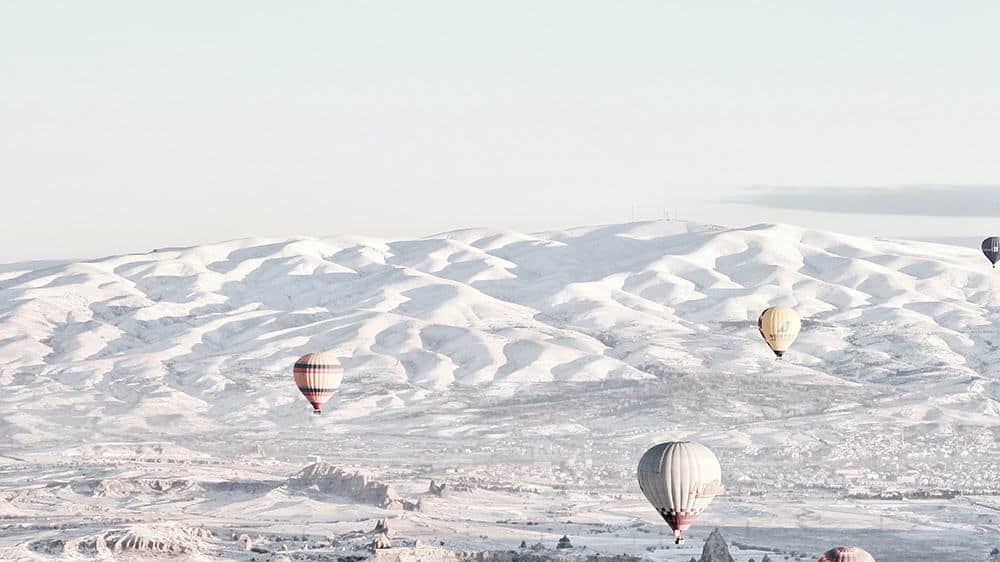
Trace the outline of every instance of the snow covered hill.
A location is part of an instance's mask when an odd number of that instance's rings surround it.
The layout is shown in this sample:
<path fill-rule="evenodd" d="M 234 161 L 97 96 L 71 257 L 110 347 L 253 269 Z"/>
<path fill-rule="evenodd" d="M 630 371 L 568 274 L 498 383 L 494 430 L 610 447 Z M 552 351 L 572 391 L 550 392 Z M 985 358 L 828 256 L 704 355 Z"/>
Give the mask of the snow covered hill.
<path fill-rule="evenodd" d="M 152 473 L 145 462 L 198 464 L 196 480 L 232 480 L 227 463 L 274 463 L 260 472 L 287 477 L 313 456 L 380 470 L 399 487 L 433 474 L 463 483 L 467 492 L 499 494 L 492 503 L 520 505 L 523 487 L 558 485 L 621 496 L 635 516 L 656 527 L 633 483 L 634 463 L 645 448 L 661 440 L 691 437 L 719 453 L 727 492 L 706 524 L 761 527 L 853 529 L 886 528 L 898 538 L 918 529 L 930 540 L 960 527 L 973 536 L 1000 529 L 1000 514 L 988 508 L 938 516 L 910 511 L 886 523 L 883 503 L 862 507 L 845 499 L 851 489 L 955 490 L 970 494 L 1000 493 L 1000 324 L 996 274 L 977 250 L 925 243 L 866 239 L 775 224 L 732 229 L 667 220 L 531 234 L 472 228 L 403 242 L 348 236 L 327 239 L 243 240 L 72 263 L 0 266 L 0 484 L 8 488 L 78 478 L 134 478 Z M 331 351 L 346 367 L 344 384 L 317 419 L 290 380 L 294 359 L 308 351 Z M 782 362 L 775 359 L 755 329 L 759 311 L 773 305 L 794 306 L 803 317 L 802 335 Z M 323 511 L 322 505 L 287 506 L 263 493 L 241 508 L 279 522 Z M 833 500 L 790 515 L 782 493 Z M 739 503 L 760 493 L 771 494 L 774 513 Z M 0 514 L 31 519 L 32 498 L 20 508 L 0 510 Z M 439 500 L 441 520 L 463 517 L 460 509 Z M 235 518 L 233 510 L 200 510 L 199 518 Z M 123 504 L 139 519 L 161 508 Z M 41 503 L 67 505 L 78 500 L 46 497 Z"/>

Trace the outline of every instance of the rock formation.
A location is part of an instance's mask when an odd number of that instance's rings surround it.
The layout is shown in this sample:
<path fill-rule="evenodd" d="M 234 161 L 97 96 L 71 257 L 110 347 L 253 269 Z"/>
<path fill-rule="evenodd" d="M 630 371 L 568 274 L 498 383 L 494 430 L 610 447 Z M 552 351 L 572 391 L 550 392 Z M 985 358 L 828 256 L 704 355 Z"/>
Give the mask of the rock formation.
<path fill-rule="evenodd" d="M 446 490 L 447 484 L 443 483 L 438 485 L 434 480 L 431 480 L 429 488 L 430 493 L 439 497 L 443 497 Z"/>
<path fill-rule="evenodd" d="M 295 475 L 288 479 L 287 485 L 289 489 L 301 491 L 311 490 L 326 494 L 339 496 L 359 502 L 384 508 L 401 510 L 405 508 L 405 504 L 397 495 L 391 486 L 372 480 L 369 475 L 356 472 L 351 472 L 322 462 L 307 466 Z"/>
<path fill-rule="evenodd" d="M 391 527 L 388 519 L 383 518 L 378 521 L 373 531 L 377 535 L 383 534 L 387 537 L 391 537 L 393 535 L 393 531 Z"/>
<path fill-rule="evenodd" d="M 735 562 L 729 551 L 729 548 L 718 529 L 714 529 L 710 534 L 703 547 L 702 554 L 698 562 Z"/>
<path fill-rule="evenodd" d="M 387 549 L 391 548 L 391 543 L 388 536 L 384 533 L 378 535 L 369 546 L 372 551 L 382 549 Z"/>

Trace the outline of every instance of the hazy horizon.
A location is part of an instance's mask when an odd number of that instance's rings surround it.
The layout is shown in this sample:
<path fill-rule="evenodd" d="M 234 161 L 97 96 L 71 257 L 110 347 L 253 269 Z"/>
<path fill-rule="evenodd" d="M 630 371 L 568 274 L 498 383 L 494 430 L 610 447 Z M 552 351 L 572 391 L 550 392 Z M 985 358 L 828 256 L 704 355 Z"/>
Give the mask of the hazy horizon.
<path fill-rule="evenodd" d="M 626 221 L 665 215 L 735 226 L 779 221 L 873 236 L 973 238 L 991 227 L 996 210 L 983 217 L 953 216 L 915 222 L 882 200 L 882 214 L 845 217 L 822 206 L 831 192 L 868 186 L 940 186 L 967 194 L 970 186 L 987 186 L 980 200 L 999 192 L 1000 113 L 996 109 L 1000 78 L 987 71 L 999 42 L 991 26 L 1000 7 L 989 2 L 804 5 L 793 2 L 692 4 L 645 1 L 616 6 L 597 2 L 509 3 L 495 6 L 457 2 L 402 3 L 306 2 L 290 7 L 257 2 L 153 5 L 10 2 L 0 8 L 0 74 L 8 79 L 0 93 L 0 182 L 4 186 L 5 236 L 0 261 L 94 256 L 241 237 L 357 233 L 391 237 L 419 235 L 476 225 L 529 231 Z M 795 186 L 805 197 L 795 205 L 751 199 L 755 186 Z"/>

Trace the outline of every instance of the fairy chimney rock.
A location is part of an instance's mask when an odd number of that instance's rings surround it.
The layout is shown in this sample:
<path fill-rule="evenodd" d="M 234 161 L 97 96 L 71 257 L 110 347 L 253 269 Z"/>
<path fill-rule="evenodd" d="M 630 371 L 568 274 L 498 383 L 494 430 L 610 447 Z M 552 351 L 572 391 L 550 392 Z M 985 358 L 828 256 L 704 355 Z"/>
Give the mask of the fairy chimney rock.
<path fill-rule="evenodd" d="M 387 549 L 391 548 L 391 543 L 388 536 L 384 533 L 380 533 L 374 540 L 370 545 L 370 549 L 374 551 L 375 550 Z"/>
<path fill-rule="evenodd" d="M 729 551 L 729 548 L 718 529 L 714 529 L 705 542 L 699 562 L 735 562 Z"/>

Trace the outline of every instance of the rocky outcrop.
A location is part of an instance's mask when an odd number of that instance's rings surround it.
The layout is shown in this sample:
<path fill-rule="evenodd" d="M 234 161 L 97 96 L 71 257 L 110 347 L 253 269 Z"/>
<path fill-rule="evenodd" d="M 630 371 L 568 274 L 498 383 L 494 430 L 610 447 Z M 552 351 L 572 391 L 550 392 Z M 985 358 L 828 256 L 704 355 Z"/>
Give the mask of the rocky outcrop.
<path fill-rule="evenodd" d="M 431 480 L 429 488 L 429 492 L 434 495 L 440 497 L 444 497 L 447 486 L 445 483 L 439 484 L 435 481 Z"/>
<path fill-rule="evenodd" d="M 201 546 L 204 541 L 212 538 L 211 533 L 204 529 L 196 528 L 184 528 L 139 527 L 105 534 L 103 538 L 111 551 L 116 552 L 146 553 L 157 554 L 186 554 L 200 551 Z"/>
<path fill-rule="evenodd" d="M 140 494 L 158 495 L 163 494 L 167 495 L 187 491 L 196 491 L 197 485 L 191 481 L 180 479 L 146 479 L 108 478 L 107 479 L 75 481 L 70 485 L 75 492 L 96 497 L 130 497 Z"/>
<path fill-rule="evenodd" d="M 415 504 L 402 500 L 390 485 L 377 482 L 368 475 L 354 471 L 348 471 L 319 461 L 308 466 L 287 480 L 288 489 L 300 491 L 311 491 L 338 496 L 359 502 L 388 509 L 402 510 L 408 508 L 415 509 Z"/>
<path fill-rule="evenodd" d="M 189 527 L 166 525 L 143 525 L 124 529 L 111 531 L 98 535 L 71 540 L 54 539 L 32 543 L 30 547 L 37 552 L 56 555 L 73 554 L 77 553 L 105 555 L 118 553 L 150 556 L 165 555 L 181 555 L 197 553 L 201 551 L 205 542 L 213 537 L 208 530 L 196 527 Z"/>
<path fill-rule="evenodd" d="M 389 538 L 386 534 L 382 533 L 377 536 L 370 545 L 369 548 L 373 551 L 383 549 L 387 549 L 391 548 L 391 543 Z"/>
<path fill-rule="evenodd" d="M 390 524 L 388 519 L 383 518 L 378 521 L 373 531 L 377 535 L 384 535 L 391 538 L 393 531 Z"/>
<path fill-rule="evenodd" d="M 735 562 L 729 551 L 729 548 L 718 529 L 714 529 L 707 539 L 703 547 L 702 554 L 698 562 Z"/>

